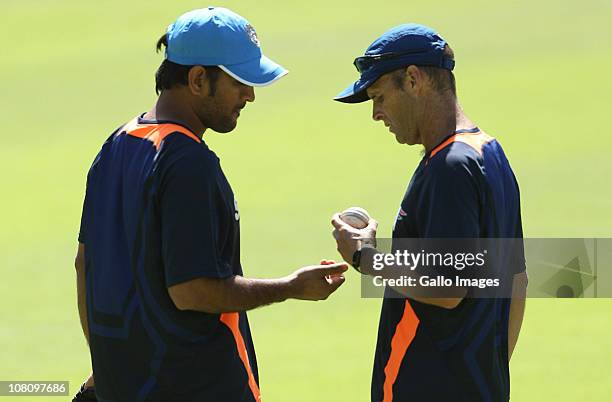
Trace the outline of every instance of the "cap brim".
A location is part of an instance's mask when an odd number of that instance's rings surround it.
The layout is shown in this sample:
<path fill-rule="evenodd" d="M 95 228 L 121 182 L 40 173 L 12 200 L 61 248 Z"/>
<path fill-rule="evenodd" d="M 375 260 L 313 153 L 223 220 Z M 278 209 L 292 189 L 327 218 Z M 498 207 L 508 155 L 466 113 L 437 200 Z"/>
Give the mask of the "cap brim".
<path fill-rule="evenodd" d="M 368 87 L 373 83 L 357 80 L 346 88 L 346 89 L 338 94 L 334 99 L 339 102 L 348 103 L 359 103 L 364 102 L 370 99 L 367 92 Z"/>
<path fill-rule="evenodd" d="M 412 63 L 401 57 L 400 58 L 379 62 L 362 74 L 360 78 L 335 97 L 334 100 L 346 103 L 360 103 L 370 99 L 367 93 L 367 89 L 377 81 L 382 76 L 395 70 L 406 67 Z"/>
<path fill-rule="evenodd" d="M 269 85 L 276 81 L 288 73 L 286 69 L 265 56 L 261 54 L 261 57 L 244 63 L 229 65 L 219 65 L 220 68 L 228 74 L 240 82 L 246 85 L 259 87 Z"/>
<path fill-rule="evenodd" d="M 371 100 L 367 94 L 367 88 L 371 85 L 376 81 L 377 77 L 372 77 L 369 79 L 364 80 L 360 79 L 356 81 L 335 97 L 334 100 L 345 103 L 359 103 Z"/>

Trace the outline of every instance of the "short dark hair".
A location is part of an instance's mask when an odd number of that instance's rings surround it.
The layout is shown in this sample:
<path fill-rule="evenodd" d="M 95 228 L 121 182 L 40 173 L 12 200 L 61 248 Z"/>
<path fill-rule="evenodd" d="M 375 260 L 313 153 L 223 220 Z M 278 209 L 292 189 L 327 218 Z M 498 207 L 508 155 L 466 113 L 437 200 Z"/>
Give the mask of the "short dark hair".
<path fill-rule="evenodd" d="M 433 86 L 439 93 L 443 93 L 444 91 L 449 90 L 456 96 L 456 83 L 454 75 L 452 71 L 442 68 L 430 66 L 417 66 L 427 74 L 431 81 Z M 399 88 L 403 88 L 404 78 L 404 73 L 405 68 L 397 70 L 393 73 L 393 78 L 395 85 Z M 444 49 L 444 57 L 447 58 L 454 59 L 454 52 L 447 43 Z"/>
<path fill-rule="evenodd" d="M 164 89 L 170 89 L 178 85 L 188 85 L 188 73 L 194 65 L 183 65 L 164 59 L 155 74 L 155 89 L 158 96 Z M 216 92 L 216 85 L 221 69 L 217 66 L 203 66 L 206 70 L 210 86 L 210 96 L 214 96 Z M 157 52 L 162 51 L 162 48 L 166 48 L 168 44 L 167 38 L 167 34 L 163 34 L 157 42 L 156 47 Z"/>

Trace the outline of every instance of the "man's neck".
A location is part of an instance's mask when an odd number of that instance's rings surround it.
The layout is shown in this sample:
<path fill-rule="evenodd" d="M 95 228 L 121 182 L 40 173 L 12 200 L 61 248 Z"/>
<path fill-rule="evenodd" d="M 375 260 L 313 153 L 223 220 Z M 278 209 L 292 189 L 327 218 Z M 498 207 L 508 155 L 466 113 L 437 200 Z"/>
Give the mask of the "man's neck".
<path fill-rule="evenodd" d="M 152 109 L 144 115 L 144 119 L 159 120 L 169 120 L 180 124 L 190 129 L 194 134 L 201 139 L 206 129 L 199 119 L 188 105 L 181 99 L 180 95 L 175 93 L 171 90 L 165 90 L 160 94 L 156 103 Z"/>
<path fill-rule="evenodd" d="M 456 98 L 450 98 L 445 100 L 441 100 L 432 107 L 430 114 L 431 118 L 427 119 L 423 132 L 423 144 L 425 148 L 425 152 L 428 153 L 445 138 L 451 135 L 456 131 L 461 130 L 469 130 L 477 127 L 465 114 L 461 106 Z"/>
<path fill-rule="evenodd" d="M 445 138 L 453 134 L 457 126 L 456 101 L 448 97 L 440 97 L 432 100 L 426 108 L 426 116 L 423 127 L 420 128 L 422 142 L 426 153 L 428 153 Z"/>
<path fill-rule="evenodd" d="M 467 130 L 475 128 L 476 126 L 466 115 L 463 110 L 460 104 L 457 101 L 456 106 L 456 130 Z"/>

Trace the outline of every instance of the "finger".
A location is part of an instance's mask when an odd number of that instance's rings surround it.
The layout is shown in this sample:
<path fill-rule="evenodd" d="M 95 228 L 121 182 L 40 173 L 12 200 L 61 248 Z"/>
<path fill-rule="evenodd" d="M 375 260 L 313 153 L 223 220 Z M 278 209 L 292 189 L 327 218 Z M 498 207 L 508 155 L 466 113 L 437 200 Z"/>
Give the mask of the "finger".
<path fill-rule="evenodd" d="M 368 226 L 364 229 L 367 229 L 376 230 L 378 226 L 378 221 L 372 218 L 369 219 Z"/>
<path fill-rule="evenodd" d="M 333 263 L 335 264 L 325 265 L 319 266 L 318 269 L 321 275 L 324 276 L 332 276 L 340 274 L 344 272 L 348 269 L 348 265 L 345 263 Z"/>
<path fill-rule="evenodd" d="M 339 276 L 332 277 L 328 279 L 328 283 L 329 283 L 331 289 L 332 289 L 330 293 L 332 293 L 336 291 L 346 280 L 346 279 L 343 275 L 339 275 Z"/>
<path fill-rule="evenodd" d="M 335 213 L 332 217 L 331 224 L 337 229 L 339 229 L 348 224 L 341 220 L 340 215 L 339 213 Z"/>
<path fill-rule="evenodd" d="M 321 260 L 320 261 L 320 265 L 328 265 L 335 264 L 335 261 L 333 260 L 323 259 Z"/>
<path fill-rule="evenodd" d="M 330 284 L 336 279 L 344 276 L 343 273 L 338 274 L 326 275 L 325 278 Z"/>

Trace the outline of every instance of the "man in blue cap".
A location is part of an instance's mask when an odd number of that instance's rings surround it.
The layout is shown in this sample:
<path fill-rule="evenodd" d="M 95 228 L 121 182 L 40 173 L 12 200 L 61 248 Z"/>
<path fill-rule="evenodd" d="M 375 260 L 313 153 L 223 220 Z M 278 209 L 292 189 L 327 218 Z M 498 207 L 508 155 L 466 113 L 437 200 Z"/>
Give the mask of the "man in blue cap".
<path fill-rule="evenodd" d="M 176 20 L 158 42 L 158 49 L 166 46 L 165 59 L 156 73 L 156 87 L 159 97 L 154 107 L 116 130 L 106 141 L 89 170 L 76 261 L 79 315 L 91 352 L 93 374 L 76 397 L 75 401 L 96 400 L 123 402 L 148 401 L 203 401 L 256 402 L 260 400 L 258 369 L 246 311 L 261 306 L 290 299 L 324 300 L 344 282 L 345 263 L 304 267 L 285 277 L 277 279 L 249 279 L 244 277 L 240 261 L 239 213 L 235 197 L 216 156 L 201 138 L 206 129 L 224 133 L 235 129 L 241 109 L 256 98 L 252 87 L 270 85 L 288 72 L 263 55 L 255 30 L 245 19 L 227 9 L 210 7 L 189 12 Z M 91 389 L 95 376 L 95 394 Z"/>
<path fill-rule="evenodd" d="M 404 24 L 389 30 L 370 45 L 364 55 L 353 61 L 361 77 L 335 98 L 339 102 L 354 103 L 372 100 L 374 120 L 383 122 L 400 144 L 423 144 L 425 153 L 412 178 L 401 204 L 393 230 L 392 249 L 402 248 L 402 239 L 449 238 L 473 239 L 492 238 L 522 238 L 522 230 L 518 184 L 499 143 L 472 123 L 458 105 L 453 71 L 455 64 L 453 52 L 444 39 L 430 28 L 416 24 Z M 453 287 L 453 294 L 434 294 L 423 291 L 423 285 L 386 287 L 380 319 L 371 388 L 371 401 L 451 402 L 508 401 L 510 393 L 508 363 L 518 337 L 524 312 L 526 281 L 524 256 L 520 250 L 506 261 L 504 276 L 509 279 L 510 293 L 496 298 L 475 298 L 472 288 Z M 381 275 L 373 267 L 373 257 L 380 253 L 375 247 L 377 221 L 371 220 L 367 228 L 358 230 L 349 226 L 336 214 L 332 219 L 338 249 L 343 258 L 365 275 Z"/>

